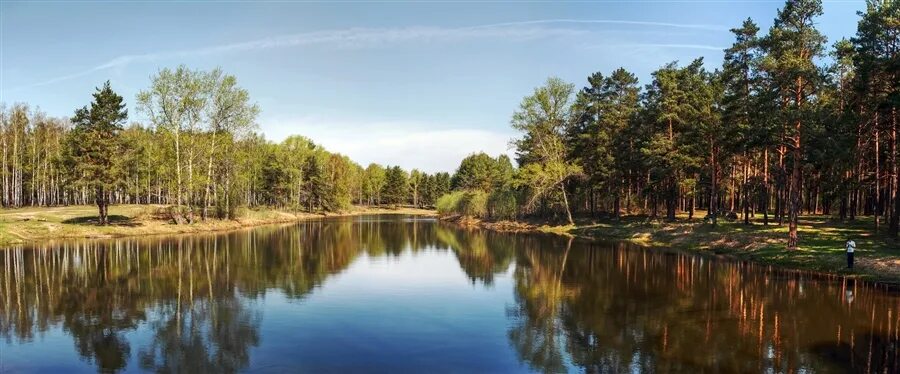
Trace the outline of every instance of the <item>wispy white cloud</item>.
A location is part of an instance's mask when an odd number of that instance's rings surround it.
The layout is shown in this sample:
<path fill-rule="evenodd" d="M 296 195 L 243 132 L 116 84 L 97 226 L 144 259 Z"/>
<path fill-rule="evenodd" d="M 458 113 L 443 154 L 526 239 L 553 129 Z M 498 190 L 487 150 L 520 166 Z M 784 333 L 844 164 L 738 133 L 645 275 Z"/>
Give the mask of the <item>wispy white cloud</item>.
<path fill-rule="evenodd" d="M 716 25 L 620 20 L 547 19 L 489 24 L 455 28 L 437 27 L 367 28 L 356 28 L 310 32 L 278 36 L 248 41 L 192 49 L 140 54 L 123 55 L 84 70 L 56 77 L 13 89 L 11 91 L 48 85 L 77 78 L 108 69 L 126 66 L 131 63 L 219 54 L 233 53 L 253 50 L 320 45 L 329 45 L 337 47 L 370 47 L 407 42 L 446 42 L 463 40 L 492 38 L 519 41 L 524 41 L 542 38 L 565 37 L 574 37 L 590 32 L 585 29 L 534 26 L 554 24 L 608 24 L 719 31 L 728 30 L 724 27 Z M 660 45 L 660 47 L 687 48 L 688 44 L 676 45 Z"/>
<path fill-rule="evenodd" d="M 661 27 L 715 31 L 728 31 L 728 27 L 719 25 L 701 24 L 673 23 L 665 22 L 643 21 L 621 20 L 604 20 L 558 19 L 546 19 L 544 20 L 539 20 L 521 21 L 501 23 L 469 27 L 472 28 L 485 28 L 509 26 L 517 26 L 541 24 L 605 24 L 622 25 L 645 26 Z"/>
<path fill-rule="evenodd" d="M 22 89 L 43 86 L 80 77 L 89 75 L 96 72 L 123 66 L 135 61 L 150 60 L 157 58 L 159 54 L 144 54 L 142 55 L 131 55 L 121 56 L 113 59 L 101 64 L 85 70 L 65 75 L 60 76 L 50 79 L 25 86 L 15 88 L 9 91 L 16 91 Z"/>
<path fill-rule="evenodd" d="M 710 45 L 700 44 L 688 44 L 666 43 L 635 43 L 628 46 L 640 48 L 640 47 L 661 48 L 665 48 L 688 49 L 697 49 L 719 51 L 723 51 L 726 47 Z"/>
<path fill-rule="evenodd" d="M 320 31 L 279 36 L 247 41 L 192 49 L 120 56 L 93 67 L 84 70 L 13 89 L 12 91 L 48 85 L 88 75 L 96 72 L 127 65 L 133 63 L 211 55 L 243 52 L 255 50 L 322 45 L 328 45 L 341 48 L 359 48 L 407 42 L 445 42 L 472 39 L 502 38 L 509 40 L 521 41 L 539 38 L 562 37 L 571 37 L 581 35 L 586 31 L 571 29 L 529 27 L 531 28 L 495 26 L 491 27 L 444 28 L 432 27 L 385 28 L 381 29 L 367 28 L 353 28 L 349 29 Z"/>
<path fill-rule="evenodd" d="M 280 141 L 289 135 L 299 134 L 312 139 L 329 150 L 346 155 L 364 166 L 372 162 L 387 165 L 399 165 L 408 170 L 414 168 L 428 172 L 445 171 L 452 172 L 458 166 L 459 160 L 472 153 L 484 151 L 492 155 L 503 153 L 513 155 L 508 145 L 512 134 L 507 132 L 486 130 L 463 126 L 448 127 L 432 123 L 401 121 L 374 121 L 370 122 L 336 119 L 326 119 L 309 117 L 291 119 L 262 119 L 261 129 L 271 140 Z"/>
<path fill-rule="evenodd" d="M 631 48 L 638 49 L 642 48 L 651 49 L 665 48 L 680 49 L 695 49 L 717 51 L 722 52 L 726 47 L 702 44 L 690 44 L 668 43 L 623 43 L 621 44 L 598 44 L 586 46 L 586 48 Z"/>

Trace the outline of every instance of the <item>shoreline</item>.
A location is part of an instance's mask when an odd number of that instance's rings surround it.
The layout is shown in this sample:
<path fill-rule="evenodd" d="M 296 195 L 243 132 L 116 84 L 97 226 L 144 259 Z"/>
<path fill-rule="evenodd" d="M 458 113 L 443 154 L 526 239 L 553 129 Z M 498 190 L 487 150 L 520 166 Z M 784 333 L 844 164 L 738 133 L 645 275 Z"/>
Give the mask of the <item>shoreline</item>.
<path fill-rule="evenodd" d="M 45 207 L 6 209 L 0 210 L 0 249 L 25 244 L 58 239 L 104 239 L 156 235 L 172 235 L 219 232 L 267 225 L 337 217 L 349 217 L 370 214 L 403 214 L 435 217 L 442 221 L 461 227 L 482 229 L 500 232 L 548 233 L 588 240 L 611 240 L 624 241 L 647 247 L 753 262 L 788 270 L 806 271 L 828 276 L 840 276 L 896 286 L 900 285 L 900 246 L 894 239 L 867 233 L 866 222 L 846 223 L 831 222 L 824 217 L 801 217 L 801 250 L 785 251 L 786 228 L 773 223 L 767 226 L 757 222 L 749 226 L 736 222 L 722 222 L 714 228 L 699 219 L 689 220 L 683 217 L 673 222 L 651 221 L 643 217 L 624 217 L 622 221 L 578 219 L 575 225 L 558 225 L 545 221 L 491 221 L 459 216 L 440 216 L 434 210 L 364 206 L 355 206 L 345 211 L 329 213 L 307 213 L 265 209 L 244 210 L 239 218 L 228 220 L 214 219 L 179 225 L 158 217 L 163 205 L 118 205 L 111 207 L 112 224 L 100 227 L 90 221 L 96 218 L 96 208 L 91 206 Z M 841 244 L 844 236 L 851 236 L 859 243 L 854 271 L 847 271 Z"/>
<path fill-rule="evenodd" d="M 852 223 L 835 222 L 819 216 L 801 217 L 801 248 L 794 251 L 786 251 L 787 225 L 780 226 L 773 222 L 767 226 L 758 221 L 752 221 L 752 225 L 743 225 L 742 221 L 730 222 L 721 222 L 715 228 L 703 223 L 702 219 L 689 220 L 683 216 L 674 222 L 650 221 L 643 217 L 625 217 L 619 222 L 607 219 L 588 220 L 576 219 L 576 225 L 557 225 L 544 221 L 487 221 L 469 217 L 453 216 L 440 216 L 439 220 L 462 227 L 477 228 L 500 232 L 529 233 L 548 233 L 588 240 L 605 240 L 624 241 L 646 247 L 741 261 L 748 261 L 785 270 L 808 272 L 823 276 L 839 276 L 896 287 L 900 286 L 900 243 L 884 235 L 875 235 L 865 232 L 867 222 L 863 220 Z M 842 245 L 845 236 L 852 236 L 859 245 L 856 254 L 854 271 L 848 270 Z"/>
<path fill-rule="evenodd" d="M 96 207 L 88 206 L 44 207 L 9 209 L 0 209 L 0 249 L 5 249 L 12 246 L 59 239 L 108 239 L 141 236 L 190 234 L 227 231 L 266 225 L 336 217 L 348 217 L 371 214 L 402 214 L 438 217 L 434 211 L 415 208 L 394 208 L 367 206 L 355 206 L 348 210 L 340 212 L 311 213 L 264 209 L 248 210 L 238 218 L 226 220 L 217 219 L 199 220 L 191 224 L 175 224 L 166 219 L 160 219 L 155 215 L 165 206 L 157 205 L 118 205 L 110 207 L 111 224 L 104 226 L 93 224 L 91 219 L 96 219 Z"/>

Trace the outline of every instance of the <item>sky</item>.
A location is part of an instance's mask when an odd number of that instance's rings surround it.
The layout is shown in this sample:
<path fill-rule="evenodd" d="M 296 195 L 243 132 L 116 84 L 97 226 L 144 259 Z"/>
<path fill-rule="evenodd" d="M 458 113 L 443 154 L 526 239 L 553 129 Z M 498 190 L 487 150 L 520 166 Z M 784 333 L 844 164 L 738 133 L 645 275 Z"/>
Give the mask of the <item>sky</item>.
<path fill-rule="evenodd" d="M 508 122 L 523 98 L 553 75 L 582 87 L 590 74 L 625 67 L 646 84 L 652 71 L 671 61 L 689 62 L 701 56 L 710 70 L 721 65 L 723 50 L 734 41 L 729 30 L 750 16 L 766 32 L 783 1 L 487 1 L 438 1 L 434 2 L 368 1 L 321 2 L 315 1 L 16 1 L 0 0 L 0 104 L 26 103 L 52 116 L 67 117 L 90 101 L 93 90 L 107 79 L 128 104 L 130 122 L 147 124 L 147 116 L 135 108 L 135 94 L 149 86 L 152 76 L 160 69 L 183 64 L 193 69 L 209 70 L 217 67 L 234 76 L 261 108 L 257 129 L 274 142 L 297 133 L 365 165 L 372 162 L 428 171 L 454 171 L 462 157 L 475 152 L 513 154 L 508 142 L 517 135 Z M 863 1 L 826 1 L 817 25 L 829 42 L 853 36 Z"/>

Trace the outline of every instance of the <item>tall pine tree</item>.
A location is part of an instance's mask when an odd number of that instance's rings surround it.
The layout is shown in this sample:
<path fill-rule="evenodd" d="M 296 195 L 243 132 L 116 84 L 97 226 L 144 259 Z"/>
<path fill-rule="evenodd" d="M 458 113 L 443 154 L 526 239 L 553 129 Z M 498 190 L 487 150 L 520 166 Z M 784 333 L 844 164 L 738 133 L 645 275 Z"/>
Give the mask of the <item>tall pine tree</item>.
<path fill-rule="evenodd" d="M 91 104 L 77 110 L 72 120 L 74 127 L 68 138 L 68 151 L 76 184 L 88 187 L 95 191 L 95 202 L 99 210 L 98 224 L 103 225 L 108 224 L 108 209 L 111 193 L 122 181 L 120 155 L 122 151 L 120 133 L 127 118 L 127 111 L 122 97 L 114 92 L 108 80 L 102 88 L 97 88 Z"/>
<path fill-rule="evenodd" d="M 814 61 L 823 54 L 825 39 L 814 26 L 814 19 L 822 14 L 822 5 L 820 0 L 788 0 L 783 8 L 779 10 L 778 15 L 764 42 L 768 55 L 764 65 L 773 78 L 781 98 L 781 110 L 785 122 L 784 132 L 791 159 L 791 170 L 789 188 L 789 237 L 787 248 L 792 250 L 797 248 L 799 240 L 798 227 L 802 193 L 803 136 L 805 127 L 809 125 L 806 121 L 814 117 L 815 104 L 812 102 L 821 82 L 822 75 Z"/>

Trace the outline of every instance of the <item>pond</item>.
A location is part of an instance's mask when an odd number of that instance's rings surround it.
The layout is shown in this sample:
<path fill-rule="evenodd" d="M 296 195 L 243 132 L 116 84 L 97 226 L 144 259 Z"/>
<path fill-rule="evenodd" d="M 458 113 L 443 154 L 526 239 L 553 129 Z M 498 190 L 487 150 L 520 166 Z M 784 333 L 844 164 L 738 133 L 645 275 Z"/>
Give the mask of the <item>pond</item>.
<path fill-rule="evenodd" d="M 402 216 L 367 216 L 302 222 L 223 233 L 178 236 L 47 242 L 0 251 L 0 372 L 236 372 L 815 372 L 899 372 L 898 337 L 900 330 L 900 296 L 883 288 L 837 277 L 821 277 L 745 263 L 641 248 L 621 242 L 597 243 L 539 234 L 509 234 L 456 228 L 427 218 Z"/>

